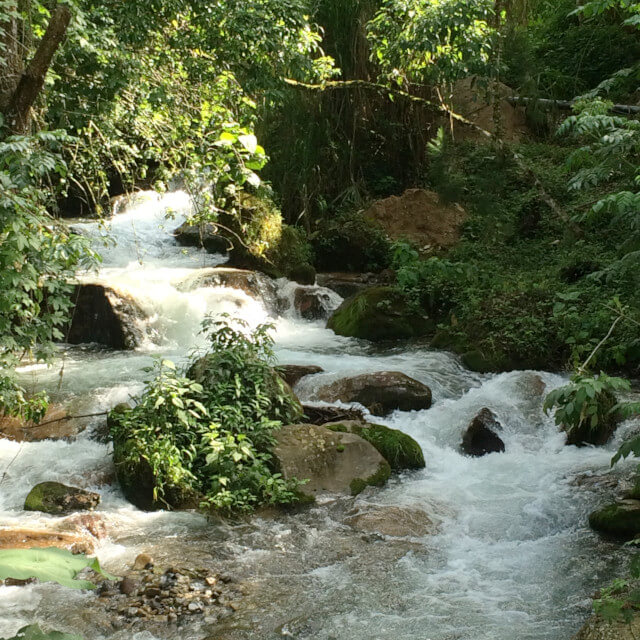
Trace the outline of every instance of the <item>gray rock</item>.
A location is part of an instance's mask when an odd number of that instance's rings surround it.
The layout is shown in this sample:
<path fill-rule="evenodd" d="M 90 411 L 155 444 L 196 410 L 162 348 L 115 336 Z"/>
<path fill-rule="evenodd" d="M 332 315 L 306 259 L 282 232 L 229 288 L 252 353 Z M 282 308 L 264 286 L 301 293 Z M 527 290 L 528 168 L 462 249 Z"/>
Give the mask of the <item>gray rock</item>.
<path fill-rule="evenodd" d="M 390 476 L 390 466 L 373 446 L 355 434 L 335 432 L 321 426 L 305 424 L 283 426 L 276 434 L 276 444 L 273 454 L 284 477 L 309 481 L 300 487 L 300 492 L 309 498 L 325 493 L 357 494 L 369 485 L 381 486 Z"/>
<path fill-rule="evenodd" d="M 357 402 L 365 406 L 373 415 L 384 416 L 395 410 L 407 411 L 428 409 L 432 402 L 432 394 L 430 388 L 422 383 L 400 372 L 378 372 L 342 379 L 321 389 L 317 395 L 318 399 L 328 402 L 340 401 L 345 402 Z"/>

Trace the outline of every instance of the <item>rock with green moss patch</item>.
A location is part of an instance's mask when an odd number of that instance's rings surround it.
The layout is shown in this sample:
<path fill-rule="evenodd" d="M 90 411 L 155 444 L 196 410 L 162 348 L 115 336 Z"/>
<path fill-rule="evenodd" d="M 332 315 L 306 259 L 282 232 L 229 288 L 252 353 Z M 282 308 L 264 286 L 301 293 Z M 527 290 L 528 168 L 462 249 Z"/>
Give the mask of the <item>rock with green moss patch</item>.
<path fill-rule="evenodd" d="M 583 420 L 578 426 L 574 426 L 570 428 L 563 427 L 567 433 L 567 445 L 575 445 L 579 446 L 592 445 L 600 446 L 605 444 L 610 440 L 618 425 L 621 418 L 618 412 L 613 410 L 617 402 L 615 395 L 608 391 L 603 391 L 597 394 L 597 412 L 598 422 L 596 427 L 592 427 L 590 418 Z"/>
<path fill-rule="evenodd" d="M 411 308 L 402 294 L 392 287 L 381 286 L 366 289 L 345 300 L 329 319 L 327 327 L 339 335 L 360 338 L 375 341 L 416 338 L 431 333 L 435 328 L 434 322 Z"/>
<path fill-rule="evenodd" d="M 387 461 L 393 471 L 420 469 L 425 467 L 425 459 L 420 445 L 411 437 L 401 431 L 386 426 L 355 421 L 343 421 L 325 424 L 324 426 L 333 431 L 353 433 L 359 436 L 373 445 L 376 449 Z"/>
<path fill-rule="evenodd" d="M 640 500 L 625 499 L 606 506 L 591 513 L 589 517 L 589 524 L 595 530 L 603 534 L 622 539 L 632 539 L 636 537 L 640 534 Z"/>
<path fill-rule="evenodd" d="M 363 405 L 374 415 L 384 416 L 396 410 L 408 411 L 429 409 L 432 402 L 432 394 L 430 388 L 424 384 L 400 372 L 386 371 L 367 374 L 341 379 L 318 390 L 317 397 L 320 401 L 333 402 L 339 401 L 349 403 L 356 402 Z"/>
<path fill-rule="evenodd" d="M 303 263 L 298 265 L 291 267 L 286 274 L 287 278 L 296 282 L 302 285 L 311 285 L 315 284 L 316 276 L 316 270 L 311 264 Z"/>
<path fill-rule="evenodd" d="M 94 509 L 100 502 L 99 494 L 82 489 L 68 486 L 55 482 L 42 482 L 33 487 L 25 500 L 24 509 L 28 511 L 39 511 L 54 515 L 68 514 L 78 511 Z"/>
<path fill-rule="evenodd" d="M 388 463 L 372 445 L 361 437 L 351 433 L 333 431 L 322 426 L 306 424 L 296 424 L 282 427 L 276 434 L 276 445 L 272 453 L 284 478 L 295 478 L 308 481 L 300 486 L 300 491 L 309 498 L 325 493 L 350 494 L 355 495 L 368 486 L 382 486 L 390 476 L 391 469 Z"/>

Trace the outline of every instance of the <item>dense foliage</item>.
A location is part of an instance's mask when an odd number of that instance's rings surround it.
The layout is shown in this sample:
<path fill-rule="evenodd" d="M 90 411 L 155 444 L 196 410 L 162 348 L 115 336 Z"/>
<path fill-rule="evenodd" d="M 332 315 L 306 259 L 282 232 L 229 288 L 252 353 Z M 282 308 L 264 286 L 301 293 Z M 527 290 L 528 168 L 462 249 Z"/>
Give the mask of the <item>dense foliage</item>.
<path fill-rule="evenodd" d="M 112 413 L 110 421 L 118 474 L 123 486 L 135 485 L 142 463 L 147 464 L 153 484 L 153 502 L 164 507 L 180 506 L 185 501 L 198 501 L 201 508 L 227 511 L 250 510 L 260 505 L 286 503 L 296 501 L 296 481 L 285 481 L 272 467 L 270 450 L 274 443 L 273 432 L 283 424 L 294 422 L 301 416 L 301 408 L 273 368 L 274 360 L 269 325 L 262 325 L 248 335 L 246 325 L 223 318 L 216 320 L 210 318 L 204 322 L 203 329 L 211 341 L 207 353 L 192 359 L 182 372 L 168 360 L 158 360 L 150 371 L 153 375 L 131 410 Z"/>

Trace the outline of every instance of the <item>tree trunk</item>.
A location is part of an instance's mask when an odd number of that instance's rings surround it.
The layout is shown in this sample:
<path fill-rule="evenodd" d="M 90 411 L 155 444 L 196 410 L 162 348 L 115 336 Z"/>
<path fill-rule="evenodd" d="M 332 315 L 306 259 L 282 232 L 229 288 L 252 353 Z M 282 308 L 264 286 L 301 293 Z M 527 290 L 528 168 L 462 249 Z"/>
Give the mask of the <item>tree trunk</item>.
<path fill-rule="evenodd" d="M 22 59 L 20 45 L 17 14 L 18 10 L 18 3 L 10 1 L 5 10 L 6 18 L 0 22 L 0 112 L 5 112 L 22 73 Z"/>
<path fill-rule="evenodd" d="M 52 14 L 50 22 L 33 58 L 22 75 L 13 94 L 10 99 L 7 110 L 11 130 L 16 133 L 22 133 L 28 130 L 31 114 L 31 109 L 44 84 L 46 75 L 54 55 L 64 38 L 70 21 L 71 15 L 69 8 L 64 5 L 57 5 Z"/>

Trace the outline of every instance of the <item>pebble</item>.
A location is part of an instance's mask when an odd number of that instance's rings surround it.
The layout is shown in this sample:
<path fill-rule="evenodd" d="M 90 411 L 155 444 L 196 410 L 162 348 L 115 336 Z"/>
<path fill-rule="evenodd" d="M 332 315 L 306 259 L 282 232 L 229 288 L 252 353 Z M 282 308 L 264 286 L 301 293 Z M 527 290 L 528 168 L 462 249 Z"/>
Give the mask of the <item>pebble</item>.
<path fill-rule="evenodd" d="M 134 570 L 151 569 L 153 566 L 153 559 L 150 555 L 145 553 L 140 553 L 136 558 L 133 566 Z"/>
<path fill-rule="evenodd" d="M 120 593 L 127 595 L 132 595 L 137 591 L 138 585 L 137 581 L 127 576 L 120 581 L 119 586 Z"/>

